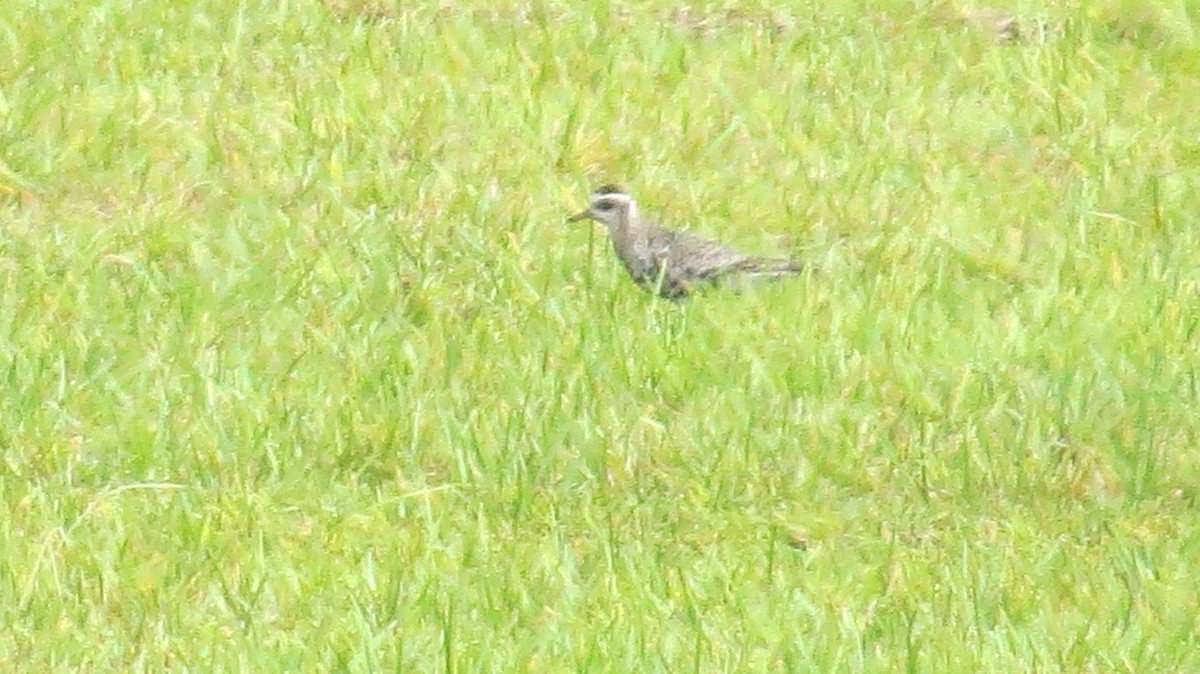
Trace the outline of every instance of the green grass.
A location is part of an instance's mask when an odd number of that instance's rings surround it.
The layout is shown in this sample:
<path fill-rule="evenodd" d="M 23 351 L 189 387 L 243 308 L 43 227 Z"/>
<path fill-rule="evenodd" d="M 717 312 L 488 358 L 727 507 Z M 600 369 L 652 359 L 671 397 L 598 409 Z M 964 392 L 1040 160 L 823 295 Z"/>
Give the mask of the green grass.
<path fill-rule="evenodd" d="M 1200 333 L 1200 14 L 1187 3 L 1003 4 L 1028 25 L 1043 19 L 1053 30 L 1010 45 L 951 19 L 953 8 L 911 1 L 714 4 L 612 3 L 203 2 L 18 0 L 0 4 L 0 670 L 9 671 L 441 671 L 1194 672 L 1200 670 Z M 789 252 L 811 263 L 810 274 L 741 296 L 715 291 L 680 306 L 645 295 L 626 279 L 600 230 L 563 223 L 597 183 L 624 182 L 653 215 L 759 253 Z"/>

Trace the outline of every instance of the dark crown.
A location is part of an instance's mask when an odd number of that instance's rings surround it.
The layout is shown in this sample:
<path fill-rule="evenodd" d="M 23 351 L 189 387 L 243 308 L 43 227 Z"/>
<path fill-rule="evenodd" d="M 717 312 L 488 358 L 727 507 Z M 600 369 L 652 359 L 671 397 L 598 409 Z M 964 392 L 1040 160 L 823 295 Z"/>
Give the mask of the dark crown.
<path fill-rule="evenodd" d="M 626 194 L 625 190 L 620 186 L 613 184 L 604 184 L 595 190 L 594 194 L 600 195 L 621 194 Z"/>

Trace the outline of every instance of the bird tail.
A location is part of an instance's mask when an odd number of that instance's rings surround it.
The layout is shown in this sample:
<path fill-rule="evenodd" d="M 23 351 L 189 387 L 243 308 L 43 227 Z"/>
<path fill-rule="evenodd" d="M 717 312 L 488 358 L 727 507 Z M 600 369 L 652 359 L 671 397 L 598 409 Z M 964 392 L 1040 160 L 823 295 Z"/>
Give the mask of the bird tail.
<path fill-rule="evenodd" d="M 751 258 L 745 262 L 740 272 L 751 276 L 773 278 L 799 273 L 803 270 L 803 265 L 798 261 L 787 259 Z"/>

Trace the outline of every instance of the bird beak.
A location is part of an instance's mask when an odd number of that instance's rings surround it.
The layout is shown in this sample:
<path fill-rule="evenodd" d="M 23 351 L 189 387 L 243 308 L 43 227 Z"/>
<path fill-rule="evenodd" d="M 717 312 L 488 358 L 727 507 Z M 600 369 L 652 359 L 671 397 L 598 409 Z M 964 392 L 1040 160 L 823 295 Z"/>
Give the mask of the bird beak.
<path fill-rule="evenodd" d="M 567 218 L 567 222 L 576 222 L 587 219 L 591 217 L 590 210 L 586 210 L 571 216 Z"/>

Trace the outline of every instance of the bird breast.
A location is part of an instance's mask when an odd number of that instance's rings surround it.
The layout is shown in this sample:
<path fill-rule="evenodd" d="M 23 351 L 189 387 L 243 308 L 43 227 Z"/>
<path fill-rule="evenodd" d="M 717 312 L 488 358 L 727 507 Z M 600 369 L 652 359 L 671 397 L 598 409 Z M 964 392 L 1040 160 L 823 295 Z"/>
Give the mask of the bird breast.
<path fill-rule="evenodd" d="M 659 272 L 651 241 L 643 232 L 631 231 L 626 228 L 621 230 L 615 230 L 612 237 L 613 245 L 617 255 L 633 279 L 639 283 L 647 283 L 655 281 Z"/>

